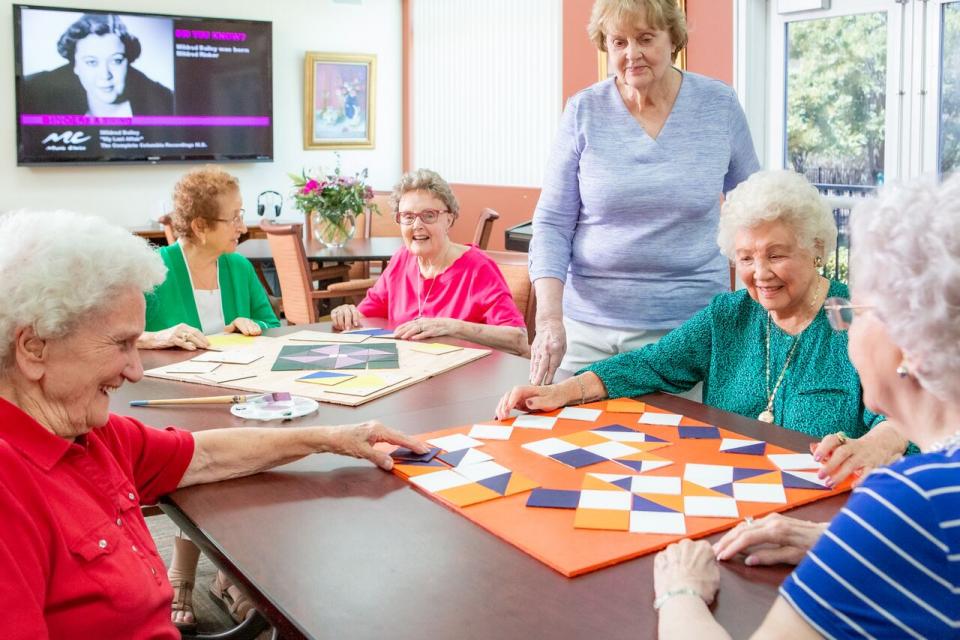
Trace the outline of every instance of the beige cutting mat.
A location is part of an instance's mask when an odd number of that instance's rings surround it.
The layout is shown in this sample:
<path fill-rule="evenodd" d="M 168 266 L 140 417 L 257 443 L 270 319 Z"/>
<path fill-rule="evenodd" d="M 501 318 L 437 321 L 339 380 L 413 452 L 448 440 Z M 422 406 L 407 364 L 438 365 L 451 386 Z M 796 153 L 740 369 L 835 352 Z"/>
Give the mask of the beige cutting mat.
<path fill-rule="evenodd" d="M 389 394 L 468 363 L 490 354 L 490 350 L 463 348 L 447 353 L 425 353 L 414 349 L 419 343 L 408 341 L 370 338 L 362 343 L 365 347 L 383 343 L 397 344 L 400 369 L 372 369 L 368 370 L 342 369 L 335 373 L 352 374 L 353 378 L 332 386 L 300 382 L 296 379 L 315 373 L 309 370 L 271 371 L 282 347 L 288 345 L 302 346 L 308 344 L 297 339 L 297 332 L 276 338 L 260 337 L 252 346 L 229 350 L 230 354 L 239 354 L 258 358 L 249 364 L 220 364 L 209 376 L 214 379 L 227 377 L 231 374 L 251 376 L 221 383 L 205 378 L 203 374 L 191 374 L 170 372 L 184 367 L 183 362 L 147 370 L 144 375 L 156 378 L 207 385 L 226 389 L 268 393 L 284 391 L 326 402 L 350 406 L 357 406 Z M 200 357 L 207 361 L 222 354 L 204 352 Z M 343 384 L 343 393 L 336 392 L 338 384 Z"/>

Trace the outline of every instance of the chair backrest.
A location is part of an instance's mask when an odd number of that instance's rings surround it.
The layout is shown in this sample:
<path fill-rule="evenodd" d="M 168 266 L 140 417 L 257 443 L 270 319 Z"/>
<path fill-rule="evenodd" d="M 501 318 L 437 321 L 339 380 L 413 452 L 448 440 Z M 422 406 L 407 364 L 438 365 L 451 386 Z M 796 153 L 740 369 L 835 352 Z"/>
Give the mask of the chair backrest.
<path fill-rule="evenodd" d="M 290 324 L 308 324 L 317 322 L 317 311 L 311 295 L 312 287 L 303 241 L 302 224 L 293 224 L 279 225 L 265 219 L 259 225 L 267 237 L 280 286 L 285 317 Z"/>
<path fill-rule="evenodd" d="M 477 245 L 481 250 L 486 250 L 488 246 L 492 231 L 494 222 L 499 219 L 500 215 L 492 209 L 488 208 L 484 208 L 481 212 L 477 222 L 473 240 L 473 244 Z"/>
<path fill-rule="evenodd" d="M 158 222 L 162 225 L 165 237 L 168 245 L 171 245 L 175 243 L 177 239 L 172 223 L 172 219 L 169 214 L 165 214 L 159 217 Z"/>
<path fill-rule="evenodd" d="M 373 201 L 378 207 L 379 215 L 370 216 L 370 233 L 371 237 L 400 237 L 401 233 L 399 228 L 394 219 L 394 215 L 389 200 L 390 196 L 390 192 L 376 192 Z"/>
<path fill-rule="evenodd" d="M 527 326 L 528 340 L 532 344 L 535 334 L 535 323 L 536 305 L 535 292 L 529 278 L 527 253 L 504 251 L 485 251 L 497 264 L 506 281 L 515 303 L 523 315 Z"/>

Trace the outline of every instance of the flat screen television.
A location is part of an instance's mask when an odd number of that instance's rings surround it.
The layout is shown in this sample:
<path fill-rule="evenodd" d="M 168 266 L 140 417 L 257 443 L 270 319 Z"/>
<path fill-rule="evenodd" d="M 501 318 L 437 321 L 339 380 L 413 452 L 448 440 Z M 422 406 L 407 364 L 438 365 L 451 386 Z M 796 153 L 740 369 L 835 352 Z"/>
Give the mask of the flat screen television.
<path fill-rule="evenodd" d="M 142 163 L 208 161 L 273 161 L 272 22 L 14 5 L 17 156 L 19 165 L 82 163 Z"/>

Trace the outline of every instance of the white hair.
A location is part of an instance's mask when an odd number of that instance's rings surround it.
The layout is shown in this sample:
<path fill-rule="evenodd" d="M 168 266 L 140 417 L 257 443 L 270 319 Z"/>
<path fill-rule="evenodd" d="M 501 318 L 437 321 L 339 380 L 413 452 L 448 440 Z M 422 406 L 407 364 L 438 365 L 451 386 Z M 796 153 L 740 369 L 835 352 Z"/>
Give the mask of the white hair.
<path fill-rule="evenodd" d="M 728 259 L 735 260 L 735 237 L 740 230 L 753 227 L 765 222 L 779 221 L 788 225 L 795 233 L 799 246 L 812 252 L 815 257 L 825 258 L 835 251 L 837 240 L 837 228 L 832 212 L 815 187 L 799 174 L 788 170 L 757 171 L 729 193 L 721 208 L 717 241 L 721 251 Z"/>
<path fill-rule="evenodd" d="M 886 326 L 892 339 L 911 358 L 911 372 L 926 389 L 945 401 L 960 402 L 960 174 L 947 179 L 939 187 L 928 179 L 887 186 L 878 195 L 859 204 L 851 213 L 851 286 L 858 296 L 867 296 Z"/>
<path fill-rule="evenodd" d="M 164 280 L 166 271 L 161 259 L 144 240 L 99 218 L 66 211 L 47 212 L 19 211 L 0 216 L 0 349 L 0 372 L 11 355 L 14 332 L 17 327 L 31 326 L 42 337 L 56 338 L 67 334 L 84 315 L 103 309 L 122 288 L 133 287 L 147 293 Z"/>

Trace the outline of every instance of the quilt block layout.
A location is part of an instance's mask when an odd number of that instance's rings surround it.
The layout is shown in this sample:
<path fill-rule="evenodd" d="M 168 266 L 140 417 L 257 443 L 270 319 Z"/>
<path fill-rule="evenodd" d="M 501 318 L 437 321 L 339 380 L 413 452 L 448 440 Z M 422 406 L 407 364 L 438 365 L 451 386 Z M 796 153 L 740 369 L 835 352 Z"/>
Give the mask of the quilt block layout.
<path fill-rule="evenodd" d="M 399 358 L 396 343 L 378 343 L 369 345 L 357 344 L 323 344 L 287 345 L 282 348 L 272 368 L 272 371 L 321 370 L 388 369 L 399 369 Z"/>
<path fill-rule="evenodd" d="M 579 468 L 606 461 L 612 461 L 638 472 L 648 471 L 670 465 L 672 461 L 655 455 L 649 452 L 672 444 L 658 437 L 617 424 L 613 424 L 589 430 L 523 444 L 523 448 L 556 461 L 573 468 Z"/>

